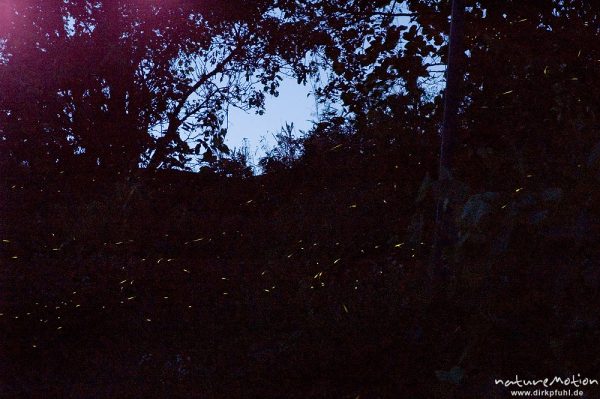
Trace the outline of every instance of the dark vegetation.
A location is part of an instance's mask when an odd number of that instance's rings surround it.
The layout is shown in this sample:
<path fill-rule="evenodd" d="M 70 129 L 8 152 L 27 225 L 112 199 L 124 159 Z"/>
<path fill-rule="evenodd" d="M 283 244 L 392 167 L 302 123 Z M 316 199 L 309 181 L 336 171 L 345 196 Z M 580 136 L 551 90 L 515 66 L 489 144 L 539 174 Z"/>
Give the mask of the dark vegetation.
<path fill-rule="evenodd" d="M 493 379 L 580 375 L 599 378 L 600 205 L 600 94 L 599 10 L 593 1 L 467 2 L 465 43 L 468 53 L 459 114 L 458 142 L 450 181 L 437 181 L 442 103 L 435 65 L 445 61 L 448 3 L 435 1 L 357 2 L 298 1 L 181 2 L 149 9 L 132 0 L 87 7 L 94 2 L 28 1 L 2 10 L 0 68 L 1 223 L 0 396 L 54 398 L 187 397 L 210 398 L 504 398 L 510 394 Z M 283 130 L 277 145 L 260 163 L 265 173 L 254 176 L 242 153 L 229 152 L 223 142 L 225 106 L 234 104 L 261 112 L 264 95 L 273 94 L 284 70 L 304 81 L 325 68 L 332 74 L 318 92 L 323 103 L 339 103 L 344 112 L 324 114 L 301 140 Z M 431 267 L 436 203 L 441 196 L 453 204 L 456 241 L 442 252 L 442 271 Z M 47 34 L 63 29 L 66 12 L 75 20 L 75 34 Z M 404 27 L 391 13 L 410 14 Z M 248 86 L 237 78 L 247 74 L 258 79 Z M 584 390 L 590 399 L 599 395 L 596 386 Z M 199 169 L 187 168 L 194 159 L 202 161 Z M 165 126 L 158 138 L 151 128 Z"/>

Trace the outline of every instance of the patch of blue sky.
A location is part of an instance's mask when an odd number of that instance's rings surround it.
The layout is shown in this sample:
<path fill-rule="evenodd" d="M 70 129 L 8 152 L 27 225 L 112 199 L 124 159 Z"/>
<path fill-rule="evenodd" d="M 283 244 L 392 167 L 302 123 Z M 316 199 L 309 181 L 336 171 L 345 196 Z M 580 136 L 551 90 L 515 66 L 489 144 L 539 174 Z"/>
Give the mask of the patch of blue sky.
<path fill-rule="evenodd" d="M 265 155 L 265 151 L 275 144 L 274 134 L 278 133 L 287 123 L 293 123 L 295 128 L 295 134 L 300 135 L 302 131 L 309 131 L 317 117 L 318 108 L 310 85 L 298 84 L 295 78 L 284 77 L 279 88 L 279 97 L 267 96 L 265 100 L 265 111 L 263 115 L 258 115 L 253 109 L 247 112 L 236 108 L 230 108 L 228 118 L 228 131 L 225 142 L 230 149 L 239 148 L 247 145 L 251 155 L 255 160 Z"/>

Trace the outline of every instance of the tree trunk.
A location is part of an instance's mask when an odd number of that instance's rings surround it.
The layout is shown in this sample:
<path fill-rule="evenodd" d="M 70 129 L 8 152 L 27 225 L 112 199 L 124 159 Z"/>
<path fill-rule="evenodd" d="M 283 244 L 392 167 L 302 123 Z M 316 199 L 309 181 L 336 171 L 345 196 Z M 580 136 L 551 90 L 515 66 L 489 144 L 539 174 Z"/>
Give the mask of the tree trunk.
<path fill-rule="evenodd" d="M 444 107 L 443 124 L 441 134 L 441 145 L 439 174 L 438 178 L 441 188 L 437 206 L 436 219 L 436 229 L 433 248 L 433 258 L 434 276 L 438 277 L 443 274 L 442 259 L 443 251 L 454 244 L 456 236 L 456 229 L 451 198 L 449 198 L 452 175 L 452 159 L 454 147 L 456 143 L 456 134 L 458 122 L 458 110 L 462 99 L 460 90 L 463 77 L 463 70 L 464 52 L 463 45 L 465 5 L 464 0 L 452 0 L 452 6 L 447 69 L 446 74 L 446 86 L 444 96 Z"/>

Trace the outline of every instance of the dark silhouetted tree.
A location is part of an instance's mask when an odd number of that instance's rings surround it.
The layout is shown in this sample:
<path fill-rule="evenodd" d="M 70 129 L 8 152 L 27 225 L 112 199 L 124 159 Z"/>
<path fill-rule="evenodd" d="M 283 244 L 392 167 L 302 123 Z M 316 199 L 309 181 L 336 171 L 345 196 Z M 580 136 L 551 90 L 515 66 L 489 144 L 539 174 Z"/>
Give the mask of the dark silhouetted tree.
<path fill-rule="evenodd" d="M 309 43 L 299 25 L 286 23 L 274 2 L 256 1 L 207 2 L 118 0 L 114 1 L 33 1 L 9 2 L 2 14 L 0 79 L 2 90 L 0 101 L 0 122 L 2 126 L 3 150 L 14 162 L 49 165 L 62 164 L 77 159 L 83 164 L 115 170 L 127 170 L 142 165 L 152 168 L 185 166 L 189 155 L 227 151 L 224 141 L 225 130 L 223 123 L 229 106 L 261 112 L 266 95 L 276 94 L 283 72 L 296 76 L 303 82 L 310 68 L 304 63 L 302 43 Z"/>
<path fill-rule="evenodd" d="M 451 24 L 450 29 L 446 74 L 446 87 L 444 93 L 444 111 L 441 134 L 440 164 L 438 178 L 442 185 L 447 185 L 452 180 L 453 158 L 452 154 L 456 143 L 456 137 L 458 125 L 458 116 L 459 106 L 462 102 L 461 93 L 461 85 L 463 78 L 464 50 L 463 46 L 464 24 L 464 0 L 452 0 Z M 445 191 L 438 200 L 436 211 L 436 234 L 433 245 L 433 262 L 438 264 L 442 250 L 453 245 L 456 235 L 455 216 L 450 204 L 450 200 L 447 196 L 449 190 Z"/>

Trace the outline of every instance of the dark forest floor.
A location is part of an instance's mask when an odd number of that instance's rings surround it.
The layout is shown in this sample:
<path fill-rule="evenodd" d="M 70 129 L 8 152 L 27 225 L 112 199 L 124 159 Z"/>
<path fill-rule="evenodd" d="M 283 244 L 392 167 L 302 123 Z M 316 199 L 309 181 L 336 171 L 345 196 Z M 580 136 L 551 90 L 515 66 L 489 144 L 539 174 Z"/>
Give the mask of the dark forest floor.
<path fill-rule="evenodd" d="M 63 398 L 191 397 L 204 398 L 509 398 L 507 390 L 494 384 L 494 378 L 578 374 L 596 379 L 599 366 L 599 275 L 594 247 L 567 240 L 556 242 L 531 239 L 531 230 L 515 231 L 509 250 L 492 259 L 477 245 L 463 253 L 442 286 L 432 287 L 427 272 L 429 254 L 428 223 L 414 231 L 416 185 L 383 173 L 381 179 L 339 178 L 307 179 L 292 185 L 293 176 L 234 179 L 166 173 L 157 177 L 132 179 L 73 176 L 3 180 L 2 264 L 0 326 L 2 343 L 0 397 Z M 589 398 L 600 397 L 597 387 L 584 390 Z"/>

